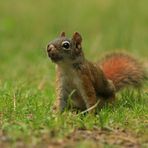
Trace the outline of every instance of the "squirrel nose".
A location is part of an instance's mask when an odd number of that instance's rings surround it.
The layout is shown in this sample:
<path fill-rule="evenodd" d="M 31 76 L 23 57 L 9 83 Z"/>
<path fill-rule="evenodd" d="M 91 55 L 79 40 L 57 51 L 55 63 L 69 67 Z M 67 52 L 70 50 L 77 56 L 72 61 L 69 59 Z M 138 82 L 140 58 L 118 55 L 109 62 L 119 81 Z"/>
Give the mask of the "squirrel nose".
<path fill-rule="evenodd" d="M 52 44 L 47 46 L 47 51 L 48 53 L 54 50 L 55 48 L 56 47 Z"/>
<path fill-rule="evenodd" d="M 57 55 L 58 54 L 56 48 L 53 44 L 49 44 L 47 47 L 48 56 L 51 58 L 55 58 Z"/>

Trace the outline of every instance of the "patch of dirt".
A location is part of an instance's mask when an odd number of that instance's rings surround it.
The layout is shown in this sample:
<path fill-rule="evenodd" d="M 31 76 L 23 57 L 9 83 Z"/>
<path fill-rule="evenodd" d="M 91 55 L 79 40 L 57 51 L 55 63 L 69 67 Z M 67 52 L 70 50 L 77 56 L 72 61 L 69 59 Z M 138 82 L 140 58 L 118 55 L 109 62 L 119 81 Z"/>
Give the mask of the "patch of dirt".
<path fill-rule="evenodd" d="M 139 137 L 138 137 L 132 133 L 125 131 L 127 130 L 117 129 L 99 129 L 97 128 L 92 130 L 78 129 L 74 130 L 74 131 L 63 138 L 59 139 L 58 140 L 54 134 L 54 131 L 48 134 L 45 134 L 41 135 L 40 140 L 33 144 L 34 143 L 30 141 L 30 143 L 26 143 L 22 140 L 19 140 L 15 142 L 15 147 L 20 148 L 30 147 L 34 147 L 45 148 L 43 147 L 52 148 L 72 148 L 83 145 L 83 147 L 99 148 L 103 147 L 106 145 L 115 146 L 113 147 L 134 148 L 138 148 L 142 147 L 142 143 L 139 141 Z M 0 147 L 10 147 L 10 144 L 11 142 L 9 138 L 3 135 L 0 135 Z"/>
<path fill-rule="evenodd" d="M 115 129 L 117 130 L 105 129 L 100 129 L 88 130 L 78 129 L 74 131 L 71 134 L 67 135 L 64 139 L 56 140 L 49 140 L 49 138 L 45 136 L 42 140 L 41 145 L 44 143 L 48 143 L 49 148 L 55 147 L 59 148 L 58 147 L 68 148 L 66 147 L 74 147 L 78 144 L 83 142 L 87 144 L 92 143 L 94 143 L 90 146 L 95 148 L 99 147 L 103 147 L 103 145 L 108 145 L 124 147 L 129 147 L 140 148 L 141 146 L 140 141 L 139 143 L 138 137 L 137 137 L 131 133 L 124 131 L 126 130 Z"/>

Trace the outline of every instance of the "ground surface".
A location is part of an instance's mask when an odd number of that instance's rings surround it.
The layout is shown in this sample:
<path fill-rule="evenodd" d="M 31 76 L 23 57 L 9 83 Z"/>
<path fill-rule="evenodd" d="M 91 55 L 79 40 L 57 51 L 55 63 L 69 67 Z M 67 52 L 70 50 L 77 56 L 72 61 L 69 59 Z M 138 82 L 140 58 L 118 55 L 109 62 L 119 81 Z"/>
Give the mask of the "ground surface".
<path fill-rule="evenodd" d="M 69 37 L 73 32 L 78 31 L 83 35 L 83 45 L 85 54 L 88 59 L 92 61 L 96 61 L 107 52 L 123 49 L 138 58 L 148 66 L 147 62 L 148 52 L 148 14 L 147 12 L 148 0 L 101 0 L 81 1 L 77 2 L 73 0 L 58 1 L 58 0 L 51 1 L 45 0 L 40 1 L 28 0 L 23 1 L 15 0 L 1 0 L 0 3 L 0 147 L 82 147 L 87 148 L 92 147 L 148 147 L 148 101 L 148 85 L 146 81 L 142 90 L 125 90 L 117 95 L 118 100 L 113 107 L 106 106 L 96 115 L 79 115 L 69 112 L 64 112 L 62 115 L 53 113 L 51 109 L 55 98 L 55 72 L 54 65 L 48 58 L 45 50 L 47 43 L 58 35 L 62 31 L 66 31 Z"/>

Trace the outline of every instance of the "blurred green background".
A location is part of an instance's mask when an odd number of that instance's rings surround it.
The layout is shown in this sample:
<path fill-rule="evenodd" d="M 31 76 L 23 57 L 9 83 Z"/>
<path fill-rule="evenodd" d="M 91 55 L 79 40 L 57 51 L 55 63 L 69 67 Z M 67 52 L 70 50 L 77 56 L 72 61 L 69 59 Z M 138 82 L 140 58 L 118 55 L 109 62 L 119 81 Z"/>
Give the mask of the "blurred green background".
<path fill-rule="evenodd" d="M 26 0 L 22 1 L 18 0 L 1 0 L 0 3 L 0 77 L 1 83 L 7 80 L 12 80 L 16 82 L 22 79 L 28 81 L 31 79 L 34 83 L 43 77 L 49 76 L 47 79 L 52 83 L 50 80 L 54 79 L 54 65 L 49 60 L 46 54 L 46 46 L 49 41 L 57 37 L 61 31 L 65 31 L 70 38 L 73 32 L 78 31 L 83 35 L 83 45 L 85 53 L 88 59 L 94 61 L 100 58 L 102 54 L 108 51 L 122 48 L 142 59 L 146 59 L 148 55 L 148 12 L 147 8 L 148 4 L 148 0 L 93 0 L 89 1 L 79 0 L 80 1 L 72 0 Z"/>

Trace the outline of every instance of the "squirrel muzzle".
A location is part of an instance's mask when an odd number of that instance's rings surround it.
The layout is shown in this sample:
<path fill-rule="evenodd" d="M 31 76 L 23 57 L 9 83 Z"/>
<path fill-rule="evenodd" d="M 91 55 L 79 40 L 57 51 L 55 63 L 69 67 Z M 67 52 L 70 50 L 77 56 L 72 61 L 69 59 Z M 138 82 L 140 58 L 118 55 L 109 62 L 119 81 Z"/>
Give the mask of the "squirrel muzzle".
<path fill-rule="evenodd" d="M 59 52 L 53 44 L 49 44 L 47 47 L 47 52 L 49 57 L 53 62 L 57 62 L 61 60 L 62 60 L 62 56 L 60 56 Z"/>

